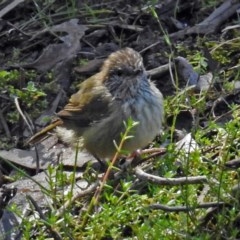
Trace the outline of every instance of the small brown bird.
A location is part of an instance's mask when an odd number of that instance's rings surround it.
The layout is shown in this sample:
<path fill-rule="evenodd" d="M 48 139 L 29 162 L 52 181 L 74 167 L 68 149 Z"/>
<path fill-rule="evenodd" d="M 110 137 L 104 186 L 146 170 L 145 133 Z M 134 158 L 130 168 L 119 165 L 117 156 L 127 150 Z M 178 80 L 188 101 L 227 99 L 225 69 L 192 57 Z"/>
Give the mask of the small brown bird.
<path fill-rule="evenodd" d="M 54 121 L 48 126 L 38 133 L 29 139 L 28 143 L 32 144 L 41 141 L 49 132 L 55 128 L 58 135 L 63 142 L 73 145 L 80 139 L 83 147 L 89 152 L 98 158 L 112 157 L 116 151 L 114 139 L 118 144 L 121 138 L 120 134 L 125 131 L 124 123 L 130 118 L 140 123 L 133 128 L 133 138 L 126 140 L 123 149 L 131 152 L 147 145 L 159 132 L 162 126 L 163 116 L 163 98 L 161 93 L 149 79 L 143 65 L 142 57 L 134 50 L 130 48 L 126 48 L 111 54 L 105 61 L 100 72 L 87 79 L 79 85 L 80 89 L 77 93 L 72 95 L 67 105 L 61 111 L 57 113 L 58 119 Z"/>

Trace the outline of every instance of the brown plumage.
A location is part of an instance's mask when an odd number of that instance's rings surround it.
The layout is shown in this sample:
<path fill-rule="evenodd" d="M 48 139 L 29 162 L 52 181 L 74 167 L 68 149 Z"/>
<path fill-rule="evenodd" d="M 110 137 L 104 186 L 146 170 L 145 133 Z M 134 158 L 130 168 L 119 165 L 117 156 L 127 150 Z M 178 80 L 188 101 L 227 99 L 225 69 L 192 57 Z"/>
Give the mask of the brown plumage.
<path fill-rule="evenodd" d="M 28 144 L 36 143 L 45 137 L 48 132 L 55 128 L 58 135 L 64 142 L 74 145 L 80 137 L 81 138 L 82 146 L 86 148 L 90 153 L 100 158 L 109 157 L 113 156 L 116 150 L 113 141 L 119 142 L 121 133 L 125 130 L 123 122 L 131 118 L 139 123 L 134 129 L 132 135 L 135 137 L 126 141 L 124 145 L 124 150 L 133 151 L 146 145 L 157 135 L 162 125 L 163 117 L 163 101 L 162 94 L 148 78 L 142 62 L 142 58 L 137 52 L 130 48 L 125 48 L 110 55 L 105 61 L 100 72 L 87 79 L 79 85 L 79 91 L 71 96 L 68 104 L 61 111 L 57 113 L 58 119 L 53 121 L 51 124 L 28 140 Z"/>

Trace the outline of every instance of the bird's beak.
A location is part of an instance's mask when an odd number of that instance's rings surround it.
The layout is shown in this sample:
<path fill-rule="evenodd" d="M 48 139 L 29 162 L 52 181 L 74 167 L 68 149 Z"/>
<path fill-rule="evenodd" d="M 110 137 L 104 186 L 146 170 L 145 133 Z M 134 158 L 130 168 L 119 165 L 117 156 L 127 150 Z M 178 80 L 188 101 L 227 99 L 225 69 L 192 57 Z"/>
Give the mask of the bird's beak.
<path fill-rule="evenodd" d="M 147 81 L 150 77 L 150 76 L 144 69 L 141 75 L 142 80 Z"/>

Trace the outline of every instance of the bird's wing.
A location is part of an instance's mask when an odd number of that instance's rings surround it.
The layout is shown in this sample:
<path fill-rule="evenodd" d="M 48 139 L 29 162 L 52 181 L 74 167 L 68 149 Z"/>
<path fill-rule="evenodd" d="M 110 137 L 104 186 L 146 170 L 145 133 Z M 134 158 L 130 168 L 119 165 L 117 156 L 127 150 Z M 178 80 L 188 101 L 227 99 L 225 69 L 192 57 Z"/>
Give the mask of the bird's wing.
<path fill-rule="evenodd" d="M 67 121 L 76 123 L 80 127 L 86 127 L 90 125 L 94 122 L 96 122 L 109 115 L 110 111 L 110 106 L 112 101 L 112 97 L 105 86 L 101 82 L 97 81 L 93 81 L 93 79 L 96 75 L 86 80 L 80 85 L 80 89 L 77 93 L 72 95 L 70 99 L 68 104 L 64 107 L 65 108 L 56 114 L 65 122 Z"/>

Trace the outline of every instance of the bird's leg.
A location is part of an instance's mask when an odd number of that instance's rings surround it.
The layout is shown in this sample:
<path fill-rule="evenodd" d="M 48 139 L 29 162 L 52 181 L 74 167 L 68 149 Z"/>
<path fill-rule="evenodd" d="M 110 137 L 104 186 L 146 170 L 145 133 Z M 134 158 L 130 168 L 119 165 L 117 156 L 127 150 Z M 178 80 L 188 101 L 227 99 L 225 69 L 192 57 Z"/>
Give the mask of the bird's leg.
<path fill-rule="evenodd" d="M 134 167 L 146 161 L 151 158 L 155 158 L 156 157 L 164 154 L 165 152 L 166 154 L 166 149 L 164 148 L 150 148 L 152 149 L 147 149 L 141 150 L 143 149 L 138 149 L 131 153 L 128 157 L 122 158 L 120 164 L 122 169 L 122 167 L 125 167 L 130 165 L 133 167 Z M 142 157 L 142 154 L 149 154 L 148 156 Z"/>
<path fill-rule="evenodd" d="M 141 154 L 142 150 L 140 149 L 136 149 L 138 150 L 133 151 L 129 156 L 123 157 L 120 159 L 119 164 L 121 169 L 124 169 L 129 167 L 130 166 L 134 166 L 138 165 L 138 164 L 141 160 Z"/>
<path fill-rule="evenodd" d="M 108 166 L 107 167 L 107 162 L 106 161 L 99 158 L 96 154 L 92 154 L 95 159 L 97 160 L 100 165 L 100 168 L 105 171 L 106 170 Z"/>

